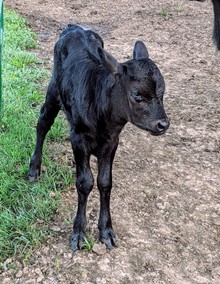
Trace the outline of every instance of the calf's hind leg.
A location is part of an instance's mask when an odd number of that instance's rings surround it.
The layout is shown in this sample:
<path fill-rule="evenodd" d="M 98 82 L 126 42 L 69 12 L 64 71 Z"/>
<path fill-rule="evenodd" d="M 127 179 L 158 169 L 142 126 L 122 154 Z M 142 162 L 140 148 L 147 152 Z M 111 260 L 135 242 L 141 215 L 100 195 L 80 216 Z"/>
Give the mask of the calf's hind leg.
<path fill-rule="evenodd" d="M 73 231 L 71 239 L 71 249 L 74 251 L 81 248 L 84 242 L 85 236 L 85 231 L 87 223 L 86 216 L 86 209 L 88 197 L 93 187 L 94 181 L 92 173 L 89 165 L 90 153 L 88 152 L 88 148 L 82 138 L 76 134 L 72 133 L 71 138 L 74 155 L 75 159 L 76 167 L 76 185 L 78 196 L 78 204 L 77 213 L 74 222 L 73 227 Z"/>
<path fill-rule="evenodd" d="M 55 84 L 50 83 L 47 93 L 46 100 L 44 104 L 41 109 L 40 114 L 37 125 L 37 135 L 35 149 L 30 161 L 28 176 L 30 181 L 35 181 L 39 178 L 41 169 L 42 157 L 42 151 L 43 145 L 46 135 L 50 129 L 60 109 L 61 105 L 60 106 L 59 94 Z"/>

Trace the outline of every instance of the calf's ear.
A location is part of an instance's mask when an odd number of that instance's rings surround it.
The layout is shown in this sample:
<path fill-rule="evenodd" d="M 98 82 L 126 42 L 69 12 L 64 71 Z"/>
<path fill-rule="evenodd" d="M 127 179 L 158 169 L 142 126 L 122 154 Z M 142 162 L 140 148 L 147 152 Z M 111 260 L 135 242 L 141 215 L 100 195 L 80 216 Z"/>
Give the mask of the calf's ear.
<path fill-rule="evenodd" d="M 148 58 L 149 56 L 147 49 L 145 45 L 142 41 L 137 41 L 135 44 L 133 52 L 133 59 L 140 60 L 138 59 Z"/>

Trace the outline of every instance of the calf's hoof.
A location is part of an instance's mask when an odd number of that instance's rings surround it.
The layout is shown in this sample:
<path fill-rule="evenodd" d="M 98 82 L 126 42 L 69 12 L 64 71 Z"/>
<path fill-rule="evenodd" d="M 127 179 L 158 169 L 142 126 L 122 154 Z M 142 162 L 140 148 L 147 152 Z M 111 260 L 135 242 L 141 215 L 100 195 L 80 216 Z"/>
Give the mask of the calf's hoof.
<path fill-rule="evenodd" d="M 29 166 L 28 177 L 29 181 L 34 182 L 38 181 L 40 177 L 41 171 L 41 160 L 37 158 L 34 155 L 31 159 Z"/>
<path fill-rule="evenodd" d="M 28 172 L 28 178 L 30 182 L 35 182 L 39 180 L 40 176 L 40 169 L 33 169 L 31 166 Z"/>
<path fill-rule="evenodd" d="M 115 234 L 112 228 L 108 228 L 110 229 L 106 229 L 100 232 L 100 236 L 99 238 L 102 243 L 105 244 L 107 249 L 112 249 L 113 247 L 117 247 L 116 238 Z"/>
<path fill-rule="evenodd" d="M 82 249 L 84 246 L 85 238 L 85 234 L 83 233 L 72 233 L 71 240 L 71 249 L 72 251 L 76 251 L 78 249 Z"/>

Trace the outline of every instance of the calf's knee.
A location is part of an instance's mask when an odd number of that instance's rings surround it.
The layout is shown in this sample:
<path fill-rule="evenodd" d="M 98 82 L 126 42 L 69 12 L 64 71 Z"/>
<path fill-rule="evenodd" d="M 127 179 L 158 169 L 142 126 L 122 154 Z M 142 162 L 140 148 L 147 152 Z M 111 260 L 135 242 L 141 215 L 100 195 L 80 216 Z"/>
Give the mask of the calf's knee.
<path fill-rule="evenodd" d="M 97 180 L 97 184 L 100 191 L 109 192 L 111 191 L 112 185 L 111 179 L 108 177 L 103 176 L 99 176 Z"/>
<path fill-rule="evenodd" d="M 78 178 L 77 176 L 76 185 L 78 192 L 79 192 L 83 194 L 88 195 L 91 191 L 93 187 L 94 183 L 94 180 L 92 174 L 88 174 L 84 175 L 80 175 Z"/>

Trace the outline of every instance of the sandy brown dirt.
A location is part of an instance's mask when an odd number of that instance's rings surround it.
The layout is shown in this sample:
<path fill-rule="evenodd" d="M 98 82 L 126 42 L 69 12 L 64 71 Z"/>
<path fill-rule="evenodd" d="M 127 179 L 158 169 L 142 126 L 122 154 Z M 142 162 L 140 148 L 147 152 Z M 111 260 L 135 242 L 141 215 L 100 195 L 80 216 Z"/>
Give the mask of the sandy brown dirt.
<path fill-rule="evenodd" d="M 29 20 L 30 26 L 38 34 L 40 46 L 39 53 L 51 69 L 54 43 L 66 23 L 73 22 L 96 29 L 104 39 L 106 49 L 120 61 L 124 61 L 130 58 L 135 40 L 141 39 L 146 43 L 151 57 L 159 66 L 165 78 L 167 89 L 165 97 L 165 106 L 171 121 L 170 130 L 162 137 L 153 137 L 129 124 L 125 128 L 121 136 L 120 145 L 114 162 L 112 201 L 111 206 L 113 223 L 118 242 L 118 247 L 100 256 L 86 251 L 71 252 L 69 242 L 72 218 L 76 211 L 77 197 L 74 185 L 63 194 L 63 202 L 52 225 L 57 234 L 32 253 L 27 265 L 17 264 L 18 269 L 6 271 L 0 276 L 1 283 L 37 283 L 88 284 L 92 283 L 103 284 L 107 283 L 174 284 L 220 284 L 220 278 L 220 144 L 219 140 L 220 136 L 220 60 L 211 39 L 213 18 L 211 1 L 204 2 L 163 0 L 145 1 L 110 1 L 30 0 L 5 0 L 6 5 L 14 8 Z M 92 236 L 97 237 L 98 201 L 98 194 L 95 188 L 88 203 L 89 230 Z M 70 156 L 70 145 L 57 145 Z"/>

